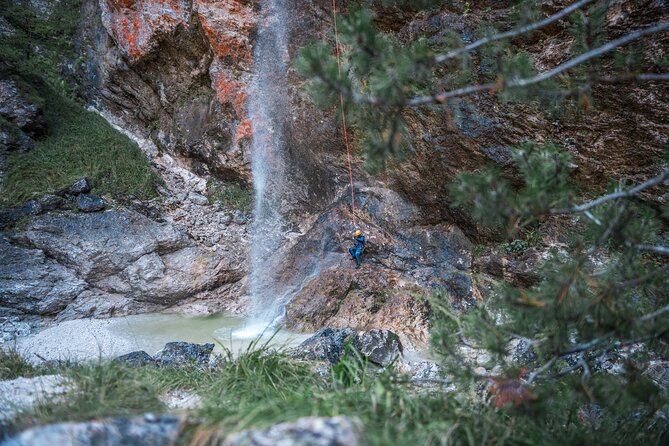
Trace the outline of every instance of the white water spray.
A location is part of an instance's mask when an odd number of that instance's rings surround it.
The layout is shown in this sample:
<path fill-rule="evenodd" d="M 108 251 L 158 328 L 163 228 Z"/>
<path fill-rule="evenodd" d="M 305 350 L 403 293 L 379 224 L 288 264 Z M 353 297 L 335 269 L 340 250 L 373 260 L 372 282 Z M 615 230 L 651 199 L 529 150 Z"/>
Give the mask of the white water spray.
<path fill-rule="evenodd" d="M 283 235 L 286 182 L 285 147 L 283 127 L 287 109 L 286 103 L 288 56 L 288 14 L 285 0 L 263 0 L 254 54 L 255 74 L 249 93 L 249 111 L 253 126 L 253 134 L 251 162 L 255 195 L 254 220 L 251 226 L 251 240 L 249 293 L 251 299 L 249 311 L 251 318 L 249 325 L 234 334 L 239 337 L 252 337 L 258 335 L 279 317 L 284 303 L 283 294 L 273 276 L 279 258 L 276 254 L 282 243 Z"/>

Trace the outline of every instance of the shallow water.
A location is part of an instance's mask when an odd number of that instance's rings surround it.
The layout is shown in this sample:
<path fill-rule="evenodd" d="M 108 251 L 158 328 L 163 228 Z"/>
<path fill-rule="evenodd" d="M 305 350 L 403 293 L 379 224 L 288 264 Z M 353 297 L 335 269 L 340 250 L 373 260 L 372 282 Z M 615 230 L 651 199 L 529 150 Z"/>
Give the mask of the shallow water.
<path fill-rule="evenodd" d="M 199 343 L 211 342 L 216 344 L 218 349 L 225 348 L 230 350 L 234 353 L 244 350 L 253 342 L 267 343 L 277 347 L 283 346 L 287 347 L 299 344 L 310 335 L 294 333 L 285 330 L 281 330 L 277 332 L 275 328 L 270 328 L 249 323 L 247 319 L 222 314 L 203 317 L 199 316 L 188 316 L 173 314 L 147 314 L 121 318 L 118 325 L 114 326 L 112 332 L 120 336 L 125 335 L 131 337 L 137 345 L 148 346 L 144 349 L 148 352 L 161 349 L 165 343 L 176 340 Z"/>
<path fill-rule="evenodd" d="M 161 349 L 167 342 L 180 341 L 199 343 L 215 343 L 215 351 L 221 351 L 225 348 L 236 354 L 248 348 L 252 342 L 266 343 L 274 347 L 290 347 L 298 344 L 308 337 L 308 334 L 298 334 L 283 330 L 268 329 L 262 334 L 262 327 L 252 327 L 247 319 L 234 316 L 223 315 L 201 316 L 156 313 L 122 317 L 102 320 L 88 319 L 68 321 L 50 327 L 32 336 L 19 339 L 17 343 L 18 349 L 33 362 L 57 359 L 79 361 L 113 357 L 134 351 L 143 350 L 152 355 Z M 245 336 L 245 332 L 261 333 L 261 335 Z"/>

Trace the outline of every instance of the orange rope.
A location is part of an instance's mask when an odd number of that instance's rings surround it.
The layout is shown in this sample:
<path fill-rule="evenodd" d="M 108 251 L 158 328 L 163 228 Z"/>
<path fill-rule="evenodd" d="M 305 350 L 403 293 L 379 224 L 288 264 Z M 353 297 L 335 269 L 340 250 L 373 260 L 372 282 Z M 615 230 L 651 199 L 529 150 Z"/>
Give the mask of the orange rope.
<path fill-rule="evenodd" d="M 353 218 L 353 222 L 355 223 L 355 203 L 354 205 L 355 196 L 353 184 L 353 180 L 351 160 L 347 129 L 346 117 L 344 107 L 344 101 L 343 94 L 340 92 L 340 100 L 342 112 L 343 130 L 346 148 L 351 192 L 351 206 Z M 340 46 L 337 25 L 337 11 L 336 0 L 333 0 L 333 10 L 334 26 L 336 46 L 336 50 L 338 69 L 338 79 L 341 80 L 341 75 Z"/>

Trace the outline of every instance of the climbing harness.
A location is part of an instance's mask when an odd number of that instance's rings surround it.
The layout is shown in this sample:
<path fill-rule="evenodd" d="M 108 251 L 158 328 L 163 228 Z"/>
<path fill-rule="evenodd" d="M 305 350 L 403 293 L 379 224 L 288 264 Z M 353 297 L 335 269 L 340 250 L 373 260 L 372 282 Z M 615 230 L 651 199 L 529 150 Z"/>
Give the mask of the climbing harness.
<path fill-rule="evenodd" d="M 350 152 L 347 129 L 347 124 L 344 106 L 344 100 L 343 93 L 340 92 L 340 101 L 342 113 L 343 131 L 347 155 L 347 164 L 349 172 L 349 178 L 351 193 L 351 207 L 353 219 L 353 223 L 355 224 L 355 194 L 353 184 L 353 180 L 351 160 Z M 333 18 L 335 37 L 336 54 L 337 58 L 338 72 L 338 80 L 341 80 L 341 57 L 340 44 L 337 26 L 337 11 L 336 0 L 333 0 Z"/>

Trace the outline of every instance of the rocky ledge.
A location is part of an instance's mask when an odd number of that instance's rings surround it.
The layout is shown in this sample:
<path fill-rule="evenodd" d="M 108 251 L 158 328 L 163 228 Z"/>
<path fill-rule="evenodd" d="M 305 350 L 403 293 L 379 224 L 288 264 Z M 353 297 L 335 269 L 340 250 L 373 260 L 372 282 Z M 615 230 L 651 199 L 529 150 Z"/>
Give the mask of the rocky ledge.
<path fill-rule="evenodd" d="M 174 226 L 158 222 L 129 208 L 104 212 L 60 214 L 48 214 L 35 217 L 21 229 L 0 234 L 0 291 L 3 297 L 0 308 L 3 321 L 12 321 L 14 325 L 33 316 L 52 317 L 62 320 L 85 317 L 108 317 L 168 307 L 189 298 L 193 299 L 214 294 L 223 300 L 246 274 L 238 259 L 244 255 L 232 244 L 230 251 L 220 252 L 203 248 Z"/>

